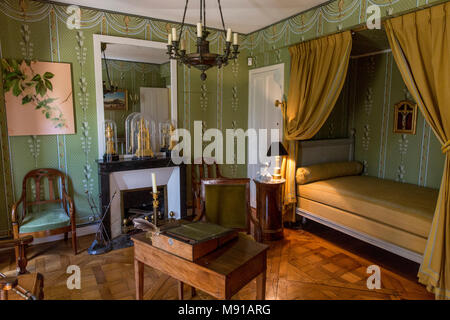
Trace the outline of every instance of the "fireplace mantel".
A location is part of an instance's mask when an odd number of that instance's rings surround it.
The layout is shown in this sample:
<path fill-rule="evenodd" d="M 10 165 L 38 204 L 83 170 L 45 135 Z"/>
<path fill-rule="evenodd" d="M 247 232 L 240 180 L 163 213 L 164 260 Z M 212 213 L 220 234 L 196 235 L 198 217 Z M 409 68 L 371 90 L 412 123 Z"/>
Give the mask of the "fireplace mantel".
<path fill-rule="evenodd" d="M 186 169 L 185 164 L 177 165 L 172 162 L 170 158 L 154 158 L 156 159 L 134 160 L 122 160 L 111 162 L 105 162 L 97 159 L 99 179 L 99 190 L 100 194 L 101 208 L 106 208 L 110 200 L 111 195 L 110 192 L 110 177 L 111 173 L 118 172 L 136 170 L 151 169 L 169 167 L 179 167 L 180 171 L 180 203 L 181 207 L 180 218 L 184 218 L 187 214 L 186 207 Z M 111 218 L 110 211 L 108 211 L 104 219 L 104 224 L 110 237 L 111 235 Z"/>

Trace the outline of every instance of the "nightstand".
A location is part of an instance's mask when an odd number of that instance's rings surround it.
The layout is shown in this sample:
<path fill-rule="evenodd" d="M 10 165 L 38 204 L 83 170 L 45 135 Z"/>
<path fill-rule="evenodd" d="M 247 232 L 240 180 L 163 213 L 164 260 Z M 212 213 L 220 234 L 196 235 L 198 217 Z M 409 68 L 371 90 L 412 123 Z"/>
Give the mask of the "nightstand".
<path fill-rule="evenodd" d="M 282 188 L 285 181 L 284 179 L 276 180 L 272 180 L 268 182 L 264 182 L 253 179 L 256 186 L 256 201 L 257 211 L 256 215 L 260 222 L 262 234 L 262 240 L 278 240 L 283 238 L 283 229 L 282 206 Z"/>

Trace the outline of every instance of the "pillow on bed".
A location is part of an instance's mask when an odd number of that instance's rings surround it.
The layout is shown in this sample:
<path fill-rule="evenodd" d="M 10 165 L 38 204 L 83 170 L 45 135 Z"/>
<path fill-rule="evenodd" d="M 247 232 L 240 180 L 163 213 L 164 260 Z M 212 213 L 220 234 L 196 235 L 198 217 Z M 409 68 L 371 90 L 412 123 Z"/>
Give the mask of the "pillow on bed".
<path fill-rule="evenodd" d="M 301 185 L 316 181 L 324 180 L 333 178 L 338 177 L 356 175 L 360 175 L 363 169 L 363 165 L 357 161 L 352 161 L 350 162 L 333 162 L 314 165 L 303 167 L 298 168 L 296 174 L 296 182 Z"/>

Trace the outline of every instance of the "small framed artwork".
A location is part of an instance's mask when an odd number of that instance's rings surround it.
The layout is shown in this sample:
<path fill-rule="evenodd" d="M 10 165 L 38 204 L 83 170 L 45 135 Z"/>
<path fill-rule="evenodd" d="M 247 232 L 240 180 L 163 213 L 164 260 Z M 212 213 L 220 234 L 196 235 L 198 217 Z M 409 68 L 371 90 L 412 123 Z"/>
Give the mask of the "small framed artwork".
<path fill-rule="evenodd" d="M 403 100 L 394 105 L 394 133 L 414 134 L 416 133 L 417 115 L 417 105 L 413 102 L 407 100 Z"/>
<path fill-rule="evenodd" d="M 118 89 L 118 90 L 114 92 L 106 93 L 104 96 L 104 110 L 123 110 L 127 111 L 128 109 L 128 93 L 126 89 Z"/>

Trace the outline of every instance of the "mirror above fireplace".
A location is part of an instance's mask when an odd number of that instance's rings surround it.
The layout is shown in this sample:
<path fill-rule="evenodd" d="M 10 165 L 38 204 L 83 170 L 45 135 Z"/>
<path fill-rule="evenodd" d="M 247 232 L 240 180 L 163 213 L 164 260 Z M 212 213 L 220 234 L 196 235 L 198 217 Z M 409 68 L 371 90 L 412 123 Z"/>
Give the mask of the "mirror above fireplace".
<path fill-rule="evenodd" d="M 177 126 L 177 69 L 176 61 L 168 59 L 166 52 L 166 43 L 121 37 L 93 35 L 96 90 L 98 142 L 98 159 L 103 158 L 107 146 L 115 151 L 117 155 L 125 158 L 130 155 L 129 151 L 126 146 L 126 120 L 128 116 L 137 113 L 141 113 L 151 120 L 153 128 L 151 140 L 153 152 L 160 153 L 161 146 L 160 127 L 168 123 Z M 114 146 L 109 146 L 105 134 L 105 119 L 114 123 Z"/>

